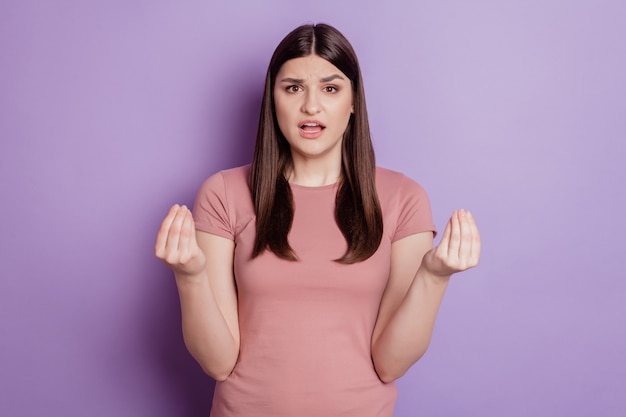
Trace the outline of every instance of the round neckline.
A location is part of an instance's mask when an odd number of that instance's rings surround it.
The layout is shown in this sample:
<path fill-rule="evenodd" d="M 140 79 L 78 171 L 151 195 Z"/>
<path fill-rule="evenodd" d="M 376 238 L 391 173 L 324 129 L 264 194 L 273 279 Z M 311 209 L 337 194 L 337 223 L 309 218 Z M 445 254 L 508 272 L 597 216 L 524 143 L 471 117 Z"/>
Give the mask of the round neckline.
<path fill-rule="evenodd" d="M 335 183 L 319 186 L 307 186 L 298 184 L 290 183 L 289 184 L 292 190 L 314 191 L 320 191 L 332 189 L 337 187 L 339 183 L 340 182 L 335 182 Z"/>

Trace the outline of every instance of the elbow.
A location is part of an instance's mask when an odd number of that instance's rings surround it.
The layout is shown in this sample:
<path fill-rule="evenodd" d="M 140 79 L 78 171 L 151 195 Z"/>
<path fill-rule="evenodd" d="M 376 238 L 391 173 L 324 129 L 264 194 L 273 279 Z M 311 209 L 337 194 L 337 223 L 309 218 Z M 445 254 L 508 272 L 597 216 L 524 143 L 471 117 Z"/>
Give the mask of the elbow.
<path fill-rule="evenodd" d="M 383 367 L 377 367 L 375 369 L 378 376 L 381 381 L 386 384 L 392 382 L 396 380 L 404 375 L 406 371 L 401 371 L 397 369 L 393 370 L 394 369 L 386 369 Z"/>
<path fill-rule="evenodd" d="M 216 381 L 224 381 L 229 377 L 234 369 L 239 355 L 230 355 L 218 357 L 217 358 L 205 356 L 201 354 L 192 355 L 200 366 L 204 373 Z"/>
<path fill-rule="evenodd" d="M 226 380 L 230 374 L 224 373 L 210 373 L 205 371 L 211 378 L 218 382 L 222 382 Z"/>
<path fill-rule="evenodd" d="M 389 383 L 394 381 L 405 375 L 412 365 L 418 361 L 423 356 L 424 352 L 420 354 L 403 358 L 397 357 L 398 358 L 380 357 L 377 359 L 374 355 L 373 360 L 375 370 L 380 380 L 384 383 Z"/>
<path fill-rule="evenodd" d="M 238 349 L 236 350 L 222 351 L 218 353 L 214 352 L 208 352 L 198 348 L 185 340 L 188 351 L 196 361 L 204 372 L 207 375 L 216 381 L 224 381 L 229 377 L 236 365 L 238 358 Z"/>
<path fill-rule="evenodd" d="M 211 367 L 204 364 L 200 363 L 202 370 L 210 377 L 214 380 L 220 382 L 225 381 L 231 374 L 234 367 L 214 367 L 216 366 Z"/>

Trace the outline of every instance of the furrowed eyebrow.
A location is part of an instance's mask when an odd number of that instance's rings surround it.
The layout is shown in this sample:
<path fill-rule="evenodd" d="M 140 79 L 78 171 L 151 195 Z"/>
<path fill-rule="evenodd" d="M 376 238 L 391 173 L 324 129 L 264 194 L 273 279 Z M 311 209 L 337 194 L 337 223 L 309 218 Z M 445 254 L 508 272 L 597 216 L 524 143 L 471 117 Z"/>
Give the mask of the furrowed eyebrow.
<path fill-rule="evenodd" d="M 332 81 L 336 79 L 345 80 L 341 75 L 337 74 L 334 74 L 327 77 L 321 79 L 321 82 L 325 83 L 328 82 Z"/>
<path fill-rule="evenodd" d="M 289 78 L 285 78 L 280 81 L 281 83 L 300 84 L 304 83 L 304 80 L 302 79 Z"/>
<path fill-rule="evenodd" d="M 281 83 L 300 84 L 306 83 L 304 79 L 289 78 L 285 78 L 280 80 Z M 337 79 L 341 80 L 345 80 L 345 78 L 338 74 L 334 74 L 319 80 L 323 83 L 326 83 Z"/>

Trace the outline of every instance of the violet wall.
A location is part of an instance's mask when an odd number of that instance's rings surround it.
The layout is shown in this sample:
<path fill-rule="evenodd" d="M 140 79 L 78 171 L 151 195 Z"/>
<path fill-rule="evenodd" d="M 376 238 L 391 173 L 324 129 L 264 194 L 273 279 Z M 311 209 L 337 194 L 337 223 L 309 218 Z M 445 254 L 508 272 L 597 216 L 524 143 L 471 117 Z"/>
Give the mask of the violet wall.
<path fill-rule="evenodd" d="M 351 40 L 361 60 L 379 164 L 401 171 L 421 182 L 430 194 L 437 224 L 441 229 L 453 208 L 468 207 L 479 221 L 485 247 L 480 267 L 455 278 L 446 297 L 429 352 L 401 381 L 396 417 L 521 416 L 626 416 L 623 387 L 626 376 L 625 275 L 626 203 L 626 3 L 619 0 L 350 1 L 141 1 L 1 0 L 0 13 L 0 416 L 207 416 L 213 384 L 186 353 L 181 339 L 177 294 L 170 272 L 152 256 L 156 227 L 172 202 L 191 204 L 200 182 L 214 171 L 250 161 L 264 71 L 274 46 L 289 30 L 304 22 L 328 22 L 340 28 Z"/>

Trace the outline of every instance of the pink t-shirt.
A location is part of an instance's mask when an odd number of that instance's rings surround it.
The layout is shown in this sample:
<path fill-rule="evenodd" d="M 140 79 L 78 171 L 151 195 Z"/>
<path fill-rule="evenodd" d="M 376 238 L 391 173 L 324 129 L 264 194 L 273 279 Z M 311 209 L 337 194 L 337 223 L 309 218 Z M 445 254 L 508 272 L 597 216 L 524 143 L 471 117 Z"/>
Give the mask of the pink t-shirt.
<path fill-rule="evenodd" d="M 392 417 L 397 391 L 394 383 L 382 384 L 374 369 L 371 356 L 371 338 L 383 292 L 388 279 L 392 242 L 413 234 L 435 230 L 427 195 L 419 185 L 402 174 L 381 168 L 376 170 L 376 183 L 383 214 L 384 234 L 379 250 L 366 261 L 350 265 L 343 265 L 333 261 L 344 254 L 347 245 L 334 219 L 336 185 L 317 187 L 291 186 L 294 202 L 294 220 L 288 239 L 299 260 L 294 263 L 280 259 L 268 251 L 250 261 L 255 235 L 255 216 L 248 184 L 249 166 L 219 172 L 207 179 L 199 191 L 194 208 L 194 216 L 198 230 L 235 240 L 234 272 L 238 291 L 239 322 L 241 341 L 239 358 L 231 376 L 216 385 L 211 417 Z"/>

